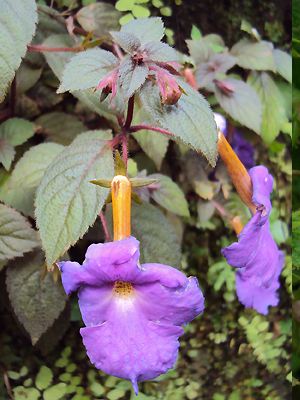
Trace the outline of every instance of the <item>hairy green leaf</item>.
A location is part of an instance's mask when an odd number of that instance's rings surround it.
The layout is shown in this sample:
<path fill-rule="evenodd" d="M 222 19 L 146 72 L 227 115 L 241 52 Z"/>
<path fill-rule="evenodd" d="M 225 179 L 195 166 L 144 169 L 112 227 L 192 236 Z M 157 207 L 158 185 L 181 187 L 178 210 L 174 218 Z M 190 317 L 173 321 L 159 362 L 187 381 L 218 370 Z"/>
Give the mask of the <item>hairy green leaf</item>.
<path fill-rule="evenodd" d="M 252 72 L 248 78 L 248 82 L 256 91 L 260 98 L 262 105 L 262 114 L 261 135 L 266 143 L 271 143 L 278 135 L 284 123 L 288 121 L 286 116 L 285 109 L 282 99 L 282 96 L 276 84 L 268 73 L 258 73 Z"/>
<path fill-rule="evenodd" d="M 111 52 L 98 48 L 90 49 L 76 54 L 67 64 L 63 72 L 61 84 L 57 91 L 58 93 L 62 93 L 66 91 L 82 90 L 96 87 L 101 79 L 110 71 L 114 68 L 118 61 L 118 59 Z"/>
<path fill-rule="evenodd" d="M 99 178 L 112 178 L 114 170 L 112 152 L 106 141 L 102 140 L 101 131 L 81 134 L 55 158 L 46 171 L 37 192 L 36 203 L 36 218 L 46 256 L 47 264 L 50 265 L 66 252 L 69 247 L 77 242 L 94 222 L 103 205 L 108 193 L 108 189 L 97 187 L 88 181 Z"/>
<path fill-rule="evenodd" d="M 125 98 L 130 98 L 141 86 L 145 81 L 148 75 L 149 71 L 148 67 L 144 65 L 135 65 L 131 58 L 128 58 L 123 61 L 120 66 L 119 71 L 119 79 L 120 85 L 124 92 Z"/>
<path fill-rule="evenodd" d="M 74 115 L 56 111 L 41 115 L 40 117 L 35 120 L 35 124 L 42 127 L 42 132 L 45 133 L 50 140 L 64 145 L 69 145 L 77 135 L 85 131 L 86 129 L 85 125 Z"/>
<path fill-rule="evenodd" d="M 177 139 L 183 142 L 201 153 L 207 158 L 211 165 L 215 165 L 217 153 L 216 142 L 217 144 L 217 134 L 215 121 L 211 110 L 206 100 L 186 83 L 179 81 L 180 86 L 182 87 L 185 93 L 182 94 L 177 104 L 170 106 L 161 104 L 158 88 L 150 82 L 146 82 L 142 88 L 140 96 L 143 109 L 147 115 L 148 120 L 152 124 L 166 129 L 172 133 Z"/>
<path fill-rule="evenodd" d="M 11 165 L 16 153 L 14 147 L 4 139 L 0 139 L 0 163 L 2 163 L 4 167 L 7 171 L 10 169 Z"/>
<path fill-rule="evenodd" d="M 277 70 L 280 75 L 289 82 L 292 83 L 292 57 L 287 53 L 281 50 L 277 49 L 275 49 L 273 53 Z"/>
<path fill-rule="evenodd" d="M 120 32 L 129 33 L 137 37 L 142 45 L 144 45 L 149 42 L 156 41 L 160 41 L 164 35 L 164 26 L 161 18 L 157 17 L 152 17 L 150 18 L 141 18 L 130 21 L 127 25 L 123 25 Z"/>
<path fill-rule="evenodd" d="M 141 43 L 139 39 L 133 34 L 129 32 L 124 32 L 122 28 L 121 31 L 117 32 L 111 32 L 111 35 L 116 43 L 127 53 L 131 54 L 132 55 L 141 47 Z"/>
<path fill-rule="evenodd" d="M 10 263 L 6 271 L 6 283 L 10 301 L 16 316 L 31 338 L 32 344 L 36 344 L 39 339 L 53 324 L 65 307 L 67 297 L 60 283 L 55 283 L 51 274 L 47 274 L 43 280 L 41 274 L 44 263 L 44 257 L 41 251 L 27 254 L 23 259 L 20 259 Z"/>
<path fill-rule="evenodd" d="M 196 70 L 195 75 L 200 88 L 202 87 L 206 87 L 211 84 L 216 77 L 220 74 L 224 74 L 235 65 L 236 61 L 235 57 L 231 56 L 232 55 L 225 53 L 220 54 L 214 54 L 204 63 L 200 63 Z"/>
<path fill-rule="evenodd" d="M 169 138 L 158 132 L 152 131 L 142 130 L 132 134 L 142 149 L 146 154 L 149 158 L 153 160 L 157 168 L 160 169 L 162 162 L 167 151 L 168 146 L 169 142 Z"/>
<path fill-rule="evenodd" d="M 46 169 L 53 160 L 62 150 L 64 146 L 54 143 L 43 143 L 30 148 L 17 163 L 11 175 L 0 188 L 0 199 L 9 205 L 27 215 L 34 216 L 34 198 L 36 190 Z"/>
<path fill-rule="evenodd" d="M 35 126 L 33 123 L 21 118 L 11 118 L 4 122 L 0 126 L 0 138 L 5 140 L 13 146 L 17 146 L 22 144 L 28 140 L 28 139 L 34 135 L 35 130 Z"/>
<path fill-rule="evenodd" d="M 30 225 L 26 218 L 15 210 L 5 205 L 0 204 L 0 262 L 22 256 L 23 254 L 28 252 L 38 246 L 38 241 L 36 232 Z"/>
<path fill-rule="evenodd" d="M 108 35 L 109 30 L 114 30 L 118 29 L 119 25 L 118 20 L 120 19 L 121 15 L 112 4 L 101 2 L 96 3 L 85 6 L 79 10 L 76 15 L 76 19 L 82 27 L 84 29 L 89 32 L 93 32 L 93 34 L 99 37 L 103 37 L 103 35 Z"/>
<path fill-rule="evenodd" d="M 150 179 L 157 179 L 159 183 L 155 184 L 157 188 L 151 191 L 151 195 L 154 200 L 160 205 L 166 209 L 180 216 L 189 217 L 189 211 L 188 204 L 186 200 L 183 192 L 180 188 L 172 179 L 165 175 L 159 174 L 152 174 L 147 177 Z"/>
<path fill-rule="evenodd" d="M 180 246 L 178 242 L 178 239 L 173 227 L 161 211 L 156 207 L 150 204 L 145 203 L 141 205 L 134 205 L 132 209 L 132 233 L 141 243 L 140 252 L 141 250 L 141 262 L 153 262 L 162 263 L 176 267 L 180 267 L 181 255 Z M 159 228 L 163 226 L 163 229 Z"/>
<path fill-rule="evenodd" d="M 22 144 L 27 141 L 30 137 L 34 135 L 35 129 L 35 125 L 27 120 L 19 118 L 11 118 L 4 122 L 0 126 L 0 161 L 4 166 L 6 170 L 9 170 L 12 162 L 15 156 L 15 151 L 14 147 Z"/>
<path fill-rule="evenodd" d="M 146 44 L 144 48 L 147 53 L 149 59 L 153 61 L 162 62 L 177 62 L 179 61 L 179 57 L 177 51 L 173 48 L 168 45 L 168 44 L 161 42 L 150 42 Z"/>
<path fill-rule="evenodd" d="M 125 108 L 125 104 L 122 98 L 117 95 L 114 101 L 114 109 L 112 109 L 108 99 L 103 102 L 100 102 L 100 97 L 99 92 L 90 89 L 85 90 L 72 91 L 72 94 L 91 110 L 96 113 L 114 122 L 117 122 L 116 113 L 120 113 L 120 115 Z M 61 80 L 64 68 L 67 62 L 74 56 L 70 53 L 58 52 L 57 53 L 45 52 L 44 55 L 50 67 L 59 80 Z M 53 47 L 65 47 L 74 46 L 74 42 L 69 35 L 64 35 L 58 34 L 56 35 L 52 35 L 46 39 L 43 45 Z"/>
<path fill-rule="evenodd" d="M 35 31 L 35 27 L 37 20 L 37 11 L 36 2 L 33 0 L 16 0 L 12 1 L 0 1 L 0 74 L 1 78 L 0 83 L 0 102 L 2 102 L 9 86 L 14 77 L 16 71 L 21 63 L 21 59 L 24 57 L 27 50 L 27 45 L 31 40 Z"/>
<path fill-rule="evenodd" d="M 230 93 L 222 92 L 217 86 L 215 90 L 215 95 L 222 108 L 235 120 L 259 134 L 260 132 L 262 113 L 262 107 L 260 99 L 255 90 L 249 85 L 239 80 L 230 78 L 221 81 L 230 88 Z"/>
<path fill-rule="evenodd" d="M 248 39 L 242 39 L 231 48 L 231 54 L 237 58 L 237 63 L 240 67 L 248 69 L 259 70 L 265 70 L 276 71 L 276 68 L 273 53 L 273 46 L 271 42 L 262 41 L 256 42 L 249 41 Z"/>

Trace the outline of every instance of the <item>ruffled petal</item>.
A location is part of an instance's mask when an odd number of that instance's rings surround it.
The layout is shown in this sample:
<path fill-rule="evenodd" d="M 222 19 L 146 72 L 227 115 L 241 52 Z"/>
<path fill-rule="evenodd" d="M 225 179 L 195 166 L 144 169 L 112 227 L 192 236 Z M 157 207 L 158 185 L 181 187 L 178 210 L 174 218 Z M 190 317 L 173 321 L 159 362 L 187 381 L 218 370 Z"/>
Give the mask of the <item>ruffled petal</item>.
<path fill-rule="evenodd" d="M 268 306 L 277 306 L 279 301 L 279 297 L 277 291 L 280 285 L 279 281 L 279 277 L 284 264 L 284 256 L 282 252 L 279 252 L 279 255 L 277 265 L 277 270 L 273 277 L 271 281 L 269 281 L 269 285 L 262 284 L 261 280 L 254 276 L 247 278 L 243 277 L 243 274 L 237 272 L 236 279 L 236 285 L 237 295 L 240 301 L 245 307 L 254 309 L 258 312 L 265 315 L 268 313 Z"/>
<path fill-rule="evenodd" d="M 154 378 L 165 372 L 174 365 L 177 357 L 179 344 L 178 337 L 183 334 L 183 329 L 179 327 L 147 320 L 141 312 L 130 303 L 126 304 L 126 299 L 125 302 L 115 303 L 115 307 L 111 308 L 111 314 L 110 319 L 98 326 L 83 328 L 80 330 L 86 350 L 91 362 L 98 368 L 109 374 L 131 381 L 136 392 L 137 392 L 137 382 Z"/>
<path fill-rule="evenodd" d="M 251 219 L 238 237 L 238 242 L 234 243 L 226 248 L 222 249 L 222 253 L 230 265 L 237 268 L 236 284 L 237 294 L 241 303 L 248 307 L 254 308 L 261 313 L 266 314 L 269 306 L 273 306 L 278 304 L 278 300 L 276 292 L 279 287 L 279 278 L 283 265 L 284 258 L 282 252 L 280 252 L 270 232 L 269 221 L 261 226 L 261 211 L 258 211 Z"/>
<path fill-rule="evenodd" d="M 183 273 L 173 268 L 158 264 L 143 264 L 143 271 L 140 276 L 143 284 L 136 284 L 134 289 L 138 292 L 137 299 L 137 304 L 143 314 L 150 320 L 173 323 L 175 325 L 181 325 L 191 321 L 204 310 L 204 298 L 199 286 L 197 279 L 194 277 L 187 278 Z"/>
<path fill-rule="evenodd" d="M 133 236 L 119 241 L 105 243 L 93 244 L 88 247 L 85 260 L 82 266 L 74 262 L 62 262 L 58 263 L 60 269 L 62 274 L 62 279 L 63 285 L 67 294 L 78 289 L 82 285 L 100 286 L 105 285 L 110 282 L 114 282 L 118 280 L 127 281 L 133 281 L 140 271 L 140 267 L 138 263 L 139 257 L 139 242 Z"/>

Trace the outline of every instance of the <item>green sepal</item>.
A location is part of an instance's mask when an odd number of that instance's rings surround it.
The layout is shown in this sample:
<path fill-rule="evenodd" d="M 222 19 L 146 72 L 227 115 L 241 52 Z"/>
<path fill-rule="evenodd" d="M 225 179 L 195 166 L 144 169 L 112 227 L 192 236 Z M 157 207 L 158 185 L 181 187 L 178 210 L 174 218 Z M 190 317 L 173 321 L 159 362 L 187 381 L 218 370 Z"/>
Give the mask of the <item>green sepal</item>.
<path fill-rule="evenodd" d="M 111 186 L 111 183 L 112 181 L 108 179 L 98 179 L 89 181 L 91 183 L 105 188 L 109 188 L 110 190 Z"/>
<path fill-rule="evenodd" d="M 133 188 L 142 187 L 143 187 L 156 183 L 160 182 L 159 181 L 158 179 L 150 179 L 144 178 L 146 179 L 138 178 L 132 178 L 130 179 L 129 179 Z"/>

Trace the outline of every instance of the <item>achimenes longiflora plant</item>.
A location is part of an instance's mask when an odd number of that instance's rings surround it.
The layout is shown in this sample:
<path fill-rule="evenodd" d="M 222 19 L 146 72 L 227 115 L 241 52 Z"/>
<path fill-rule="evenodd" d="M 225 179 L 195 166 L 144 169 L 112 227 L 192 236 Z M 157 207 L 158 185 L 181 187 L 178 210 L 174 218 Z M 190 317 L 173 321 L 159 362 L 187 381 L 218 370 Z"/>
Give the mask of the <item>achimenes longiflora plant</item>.
<path fill-rule="evenodd" d="M 183 332 L 182 325 L 190 321 L 204 310 L 204 298 L 195 278 L 188 278 L 181 272 L 169 266 L 153 263 L 139 265 L 139 239 L 131 236 L 130 220 L 131 206 L 131 187 L 142 183 L 130 181 L 127 176 L 128 136 L 141 130 L 155 131 L 174 139 L 179 139 L 204 154 L 213 167 L 216 160 L 217 148 L 241 197 L 254 215 L 244 228 L 239 226 L 239 242 L 222 251 L 230 264 L 237 267 L 237 291 L 240 301 L 247 307 L 251 307 L 262 313 L 267 313 L 268 306 L 277 304 L 278 277 L 282 266 L 282 256 L 270 235 L 268 218 L 271 207 L 269 198 L 272 187 L 272 178 L 264 167 L 255 167 L 247 172 L 221 133 L 217 144 L 217 134 L 212 112 L 203 97 L 182 80 L 180 64 L 175 50 L 160 41 L 163 35 L 162 23 L 158 19 L 134 22 L 111 35 L 119 47 L 117 57 L 111 52 L 101 49 L 91 49 L 74 56 L 65 68 L 60 91 L 72 91 L 92 89 L 99 93 L 99 99 L 116 111 L 119 127 L 114 137 L 102 146 L 103 155 L 119 146 L 122 148 L 123 168 L 116 170 L 115 177 L 109 179 L 105 176 L 93 182 L 111 189 L 113 213 L 114 241 L 92 245 L 88 248 L 83 265 L 69 261 L 59 263 L 64 287 L 67 294 L 78 291 L 79 304 L 85 325 L 81 332 L 88 356 L 96 367 L 108 373 L 131 381 L 137 394 L 139 381 L 155 378 L 175 365 L 179 345 L 178 338 Z M 43 221 L 51 221 L 55 212 L 39 205 L 47 194 L 46 188 L 49 182 L 43 181 L 37 195 L 37 220 L 43 243 L 47 245 L 48 225 Z M 136 105 L 150 116 L 151 123 L 132 125 Z M 77 230 L 73 237 L 61 246 L 60 252 L 75 242 L 84 233 Z M 99 152 L 94 154 L 93 144 L 99 142 L 90 141 L 91 162 L 100 157 Z M 75 150 L 84 152 L 86 142 L 80 137 Z M 48 257 L 49 264 L 57 259 L 59 251 L 54 250 Z M 53 169 L 45 178 L 54 180 L 58 175 Z M 61 228 L 61 237 L 73 229 L 69 224 L 67 229 Z M 66 174 L 64 183 L 75 174 L 73 169 Z M 86 226 L 94 222 L 92 215 Z M 53 184 L 48 194 L 50 198 L 53 191 Z M 80 195 L 77 204 L 83 204 Z"/>

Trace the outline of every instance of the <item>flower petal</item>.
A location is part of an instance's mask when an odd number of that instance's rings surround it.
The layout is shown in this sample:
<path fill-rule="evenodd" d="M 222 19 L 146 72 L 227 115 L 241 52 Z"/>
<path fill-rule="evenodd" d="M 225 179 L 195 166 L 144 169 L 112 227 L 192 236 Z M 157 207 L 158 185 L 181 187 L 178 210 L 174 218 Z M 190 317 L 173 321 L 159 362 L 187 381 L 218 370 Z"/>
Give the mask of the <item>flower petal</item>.
<path fill-rule="evenodd" d="M 261 223 L 265 223 L 269 215 L 272 207 L 270 199 L 270 195 L 273 189 L 273 177 L 269 173 L 267 168 L 263 166 L 257 166 L 249 169 L 249 174 L 251 178 L 253 186 L 253 194 L 252 199 L 255 205 L 265 207 L 262 213 L 262 217 Z"/>
<path fill-rule="evenodd" d="M 283 265 L 283 253 L 279 251 L 275 242 L 270 233 L 269 220 L 261 226 L 261 211 L 258 211 L 251 219 L 245 227 L 239 236 L 239 241 L 222 250 L 222 253 L 230 265 L 238 268 L 236 279 L 236 287 L 238 297 L 241 303 L 248 307 L 254 308 L 261 313 L 266 314 L 269 306 L 277 305 L 278 301 L 276 292 L 279 287 L 279 278 Z"/>
<path fill-rule="evenodd" d="M 191 321 L 204 310 L 204 297 L 199 287 L 197 279 L 193 277 L 186 278 L 184 274 L 174 268 L 159 264 L 142 264 L 143 271 L 140 275 L 138 282 L 142 284 L 135 284 L 135 289 L 138 293 L 137 298 L 137 303 L 141 311 L 150 320 L 169 322 L 175 325 L 181 325 Z"/>
<path fill-rule="evenodd" d="M 111 310 L 111 314 L 110 319 L 98 326 L 83 328 L 80 330 L 87 353 L 92 363 L 98 368 L 109 374 L 122 378 L 130 380 L 137 392 L 137 382 L 149 379 L 152 379 L 165 372 L 174 365 L 177 357 L 179 344 L 178 337 L 183 334 L 183 329 L 179 327 L 166 324 L 156 323 L 148 320 L 134 307 L 130 304 L 116 304 Z"/>
<path fill-rule="evenodd" d="M 62 274 L 62 279 L 63 285 L 67 294 L 78 289 L 81 285 L 101 286 L 110 282 L 114 282 L 118 280 L 127 281 L 132 281 L 140 272 L 138 264 L 139 256 L 139 242 L 133 237 L 117 241 L 105 243 L 93 244 L 87 249 L 85 261 L 82 265 L 74 262 L 62 262 L 58 263 L 60 269 Z"/>

